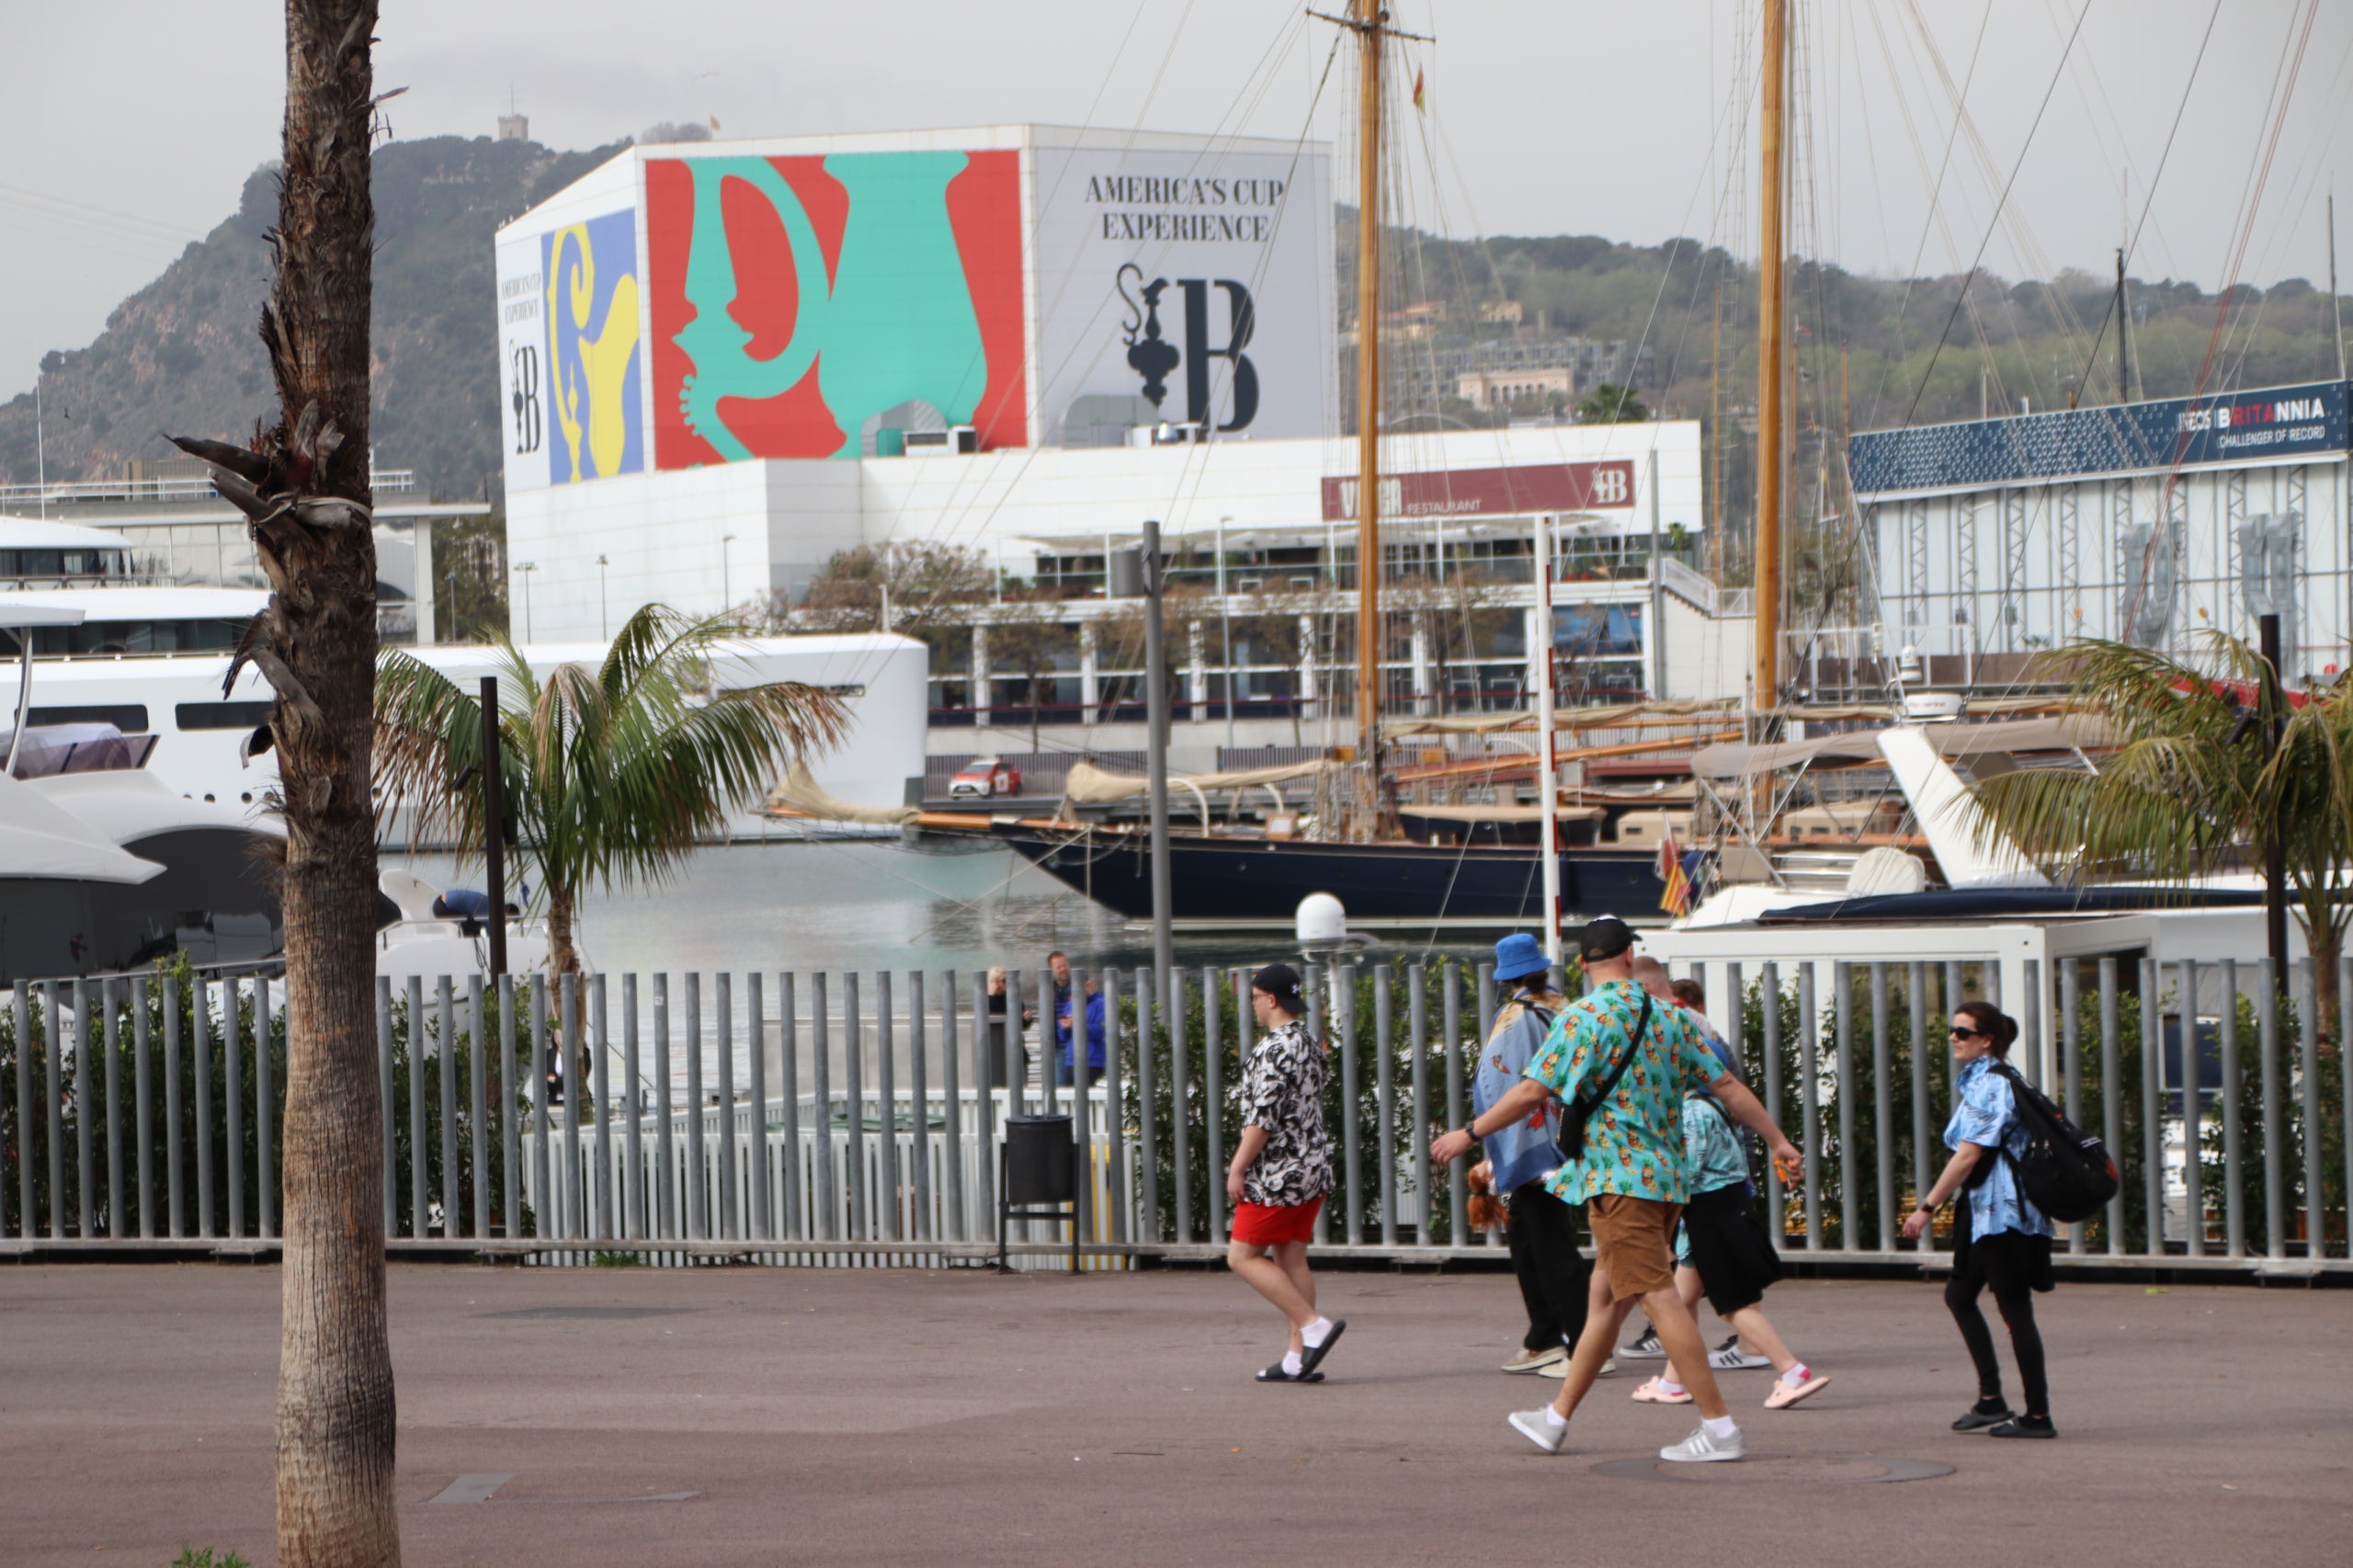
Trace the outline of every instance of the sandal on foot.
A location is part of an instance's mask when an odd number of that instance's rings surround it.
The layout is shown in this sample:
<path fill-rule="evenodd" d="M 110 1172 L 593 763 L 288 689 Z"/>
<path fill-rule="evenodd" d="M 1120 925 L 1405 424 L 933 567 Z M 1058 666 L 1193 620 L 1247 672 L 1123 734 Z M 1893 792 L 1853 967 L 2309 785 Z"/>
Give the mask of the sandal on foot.
<path fill-rule="evenodd" d="M 1638 1386 L 1630 1396 L 1634 1402 L 1662 1404 L 1684 1404 L 1693 1403 L 1693 1397 L 1687 1389 L 1670 1392 L 1662 1387 L 1662 1379 L 1654 1377 Z"/>
<path fill-rule="evenodd" d="M 1279 1361 L 1256 1373 L 1256 1380 L 1261 1382 L 1312 1383 L 1323 1381 L 1324 1375 L 1320 1372 L 1304 1370 L 1295 1375 L 1286 1371 Z"/>
<path fill-rule="evenodd" d="M 1831 1381 L 1828 1376 L 1816 1374 L 1810 1377 L 1802 1383 L 1792 1386 L 1778 1377 L 1771 1392 L 1764 1402 L 1765 1408 L 1771 1410 L 1784 1409 L 1795 1404 L 1821 1390 Z"/>
<path fill-rule="evenodd" d="M 1314 1371 L 1346 1330 L 1347 1323 L 1345 1319 L 1335 1319 L 1327 1337 L 1319 1345 L 1303 1348 L 1302 1358 L 1302 1376 Z"/>

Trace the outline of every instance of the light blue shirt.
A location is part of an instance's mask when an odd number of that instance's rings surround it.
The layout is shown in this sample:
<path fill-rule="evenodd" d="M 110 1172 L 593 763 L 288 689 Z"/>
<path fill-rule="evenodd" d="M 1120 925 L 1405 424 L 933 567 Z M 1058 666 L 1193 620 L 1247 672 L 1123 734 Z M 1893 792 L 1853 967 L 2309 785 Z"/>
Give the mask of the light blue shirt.
<path fill-rule="evenodd" d="M 2054 1233 L 2050 1220 L 2026 1198 L 2012 1162 L 2024 1156 L 2028 1140 L 2017 1113 L 2014 1090 L 2008 1079 L 1994 1070 L 1995 1059 L 1990 1054 L 1970 1062 L 1956 1079 L 1957 1102 L 1943 1134 L 1948 1148 L 1957 1149 L 1964 1141 L 1986 1151 L 1981 1162 L 1993 1167 L 1981 1184 L 1962 1193 L 1971 1207 L 1971 1235 L 1983 1236 L 2011 1229 L 2033 1236 L 2050 1237 Z"/>
<path fill-rule="evenodd" d="M 1519 991 L 1499 1011 L 1491 1039 L 1480 1059 L 1472 1087 L 1473 1113 L 1481 1116 L 1522 1079 L 1529 1062 L 1566 1003 L 1557 993 Z M 1549 1177 L 1562 1163 L 1556 1141 L 1562 1113 L 1559 1100 L 1549 1098 L 1528 1118 L 1483 1139 L 1485 1154 L 1494 1166 L 1492 1186 L 1496 1195 L 1506 1197 L 1529 1183 Z"/>

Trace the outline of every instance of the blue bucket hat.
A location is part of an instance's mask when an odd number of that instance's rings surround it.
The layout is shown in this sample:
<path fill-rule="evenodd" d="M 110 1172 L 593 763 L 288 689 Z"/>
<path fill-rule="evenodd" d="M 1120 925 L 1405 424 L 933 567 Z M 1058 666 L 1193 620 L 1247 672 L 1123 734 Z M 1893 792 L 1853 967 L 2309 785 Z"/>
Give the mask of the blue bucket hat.
<path fill-rule="evenodd" d="M 1515 932 L 1495 943 L 1495 980 L 1506 982 L 1546 971 L 1551 966 L 1540 946 L 1533 936 Z"/>

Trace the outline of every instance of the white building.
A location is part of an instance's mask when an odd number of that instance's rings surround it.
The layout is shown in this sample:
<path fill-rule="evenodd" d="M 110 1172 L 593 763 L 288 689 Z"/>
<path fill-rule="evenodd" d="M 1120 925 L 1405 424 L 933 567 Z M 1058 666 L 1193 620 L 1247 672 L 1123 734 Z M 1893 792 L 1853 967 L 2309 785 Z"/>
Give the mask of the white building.
<path fill-rule="evenodd" d="M 1936 683 L 2017 679 L 2032 653 L 2090 636 L 2198 655 L 2201 633 L 2221 630 L 2254 642 L 2260 614 L 2281 615 L 2283 660 L 2290 680 L 2336 675 L 2353 629 L 2353 496 L 2347 486 L 2347 385 L 2321 383 L 1856 435 L 1849 447 L 1854 485 L 1874 548 L 1884 657 L 1908 643 L 1933 660 Z"/>
<path fill-rule="evenodd" d="M 604 636 L 642 601 L 707 610 L 799 596 L 837 552 L 896 541 L 941 541 L 980 551 L 1021 595 L 1051 597 L 1074 632 L 1048 672 L 991 667 L 983 606 L 971 649 L 933 655 L 934 751 L 970 744 L 970 728 L 1010 722 L 1097 729 L 1116 720 L 1102 684 L 1126 666 L 1088 628 L 1120 608 L 1104 598 L 1104 557 L 1151 518 L 1193 556 L 1188 716 L 1228 698 L 1297 739 L 1300 710 L 1329 709 L 1353 681 L 1353 654 L 1331 634 L 1354 589 L 1355 443 L 1339 430 L 1328 151 L 1319 144 L 1015 127 L 631 149 L 500 230 L 497 239 L 512 609 L 517 631 L 540 641 Z M 1746 623 L 1685 637 L 1661 633 L 1660 619 L 1722 608 L 1695 574 L 1649 571 L 1652 546 L 1689 554 L 1705 523 L 1698 425 L 1665 423 L 1401 435 L 1386 445 L 1385 568 L 1429 585 L 1478 577 L 1482 629 L 1453 654 L 1427 653 L 1400 626 L 1390 692 L 1425 708 L 1520 697 L 1527 667 L 1529 540 L 1547 518 L 1585 580 L 1564 584 L 1554 642 L 1583 660 L 1597 690 L 1736 693 Z M 1229 624 L 1288 593 L 1320 594 L 1325 626 L 1274 668 L 1243 643 L 1225 676 Z"/>

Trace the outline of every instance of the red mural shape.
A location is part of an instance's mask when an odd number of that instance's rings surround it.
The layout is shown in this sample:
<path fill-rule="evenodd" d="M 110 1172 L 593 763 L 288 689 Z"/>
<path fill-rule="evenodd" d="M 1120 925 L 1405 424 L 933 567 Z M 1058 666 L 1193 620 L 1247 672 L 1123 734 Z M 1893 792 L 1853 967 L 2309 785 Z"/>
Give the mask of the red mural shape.
<path fill-rule="evenodd" d="M 981 449 L 1027 446 L 1025 324 L 1022 294 L 1018 153 L 1008 150 L 972 153 L 966 169 L 947 187 L 947 205 L 983 340 L 989 377 L 972 419 Z"/>
<path fill-rule="evenodd" d="M 674 159 L 650 159 L 645 162 L 645 213 L 649 265 L 655 462 L 659 469 L 676 469 L 722 462 L 721 454 L 688 426 L 680 404 L 680 388 L 693 369 L 691 359 L 675 340 L 697 314 L 683 294 L 683 282 L 691 252 L 694 204 L 691 177 L 683 162 Z"/>

